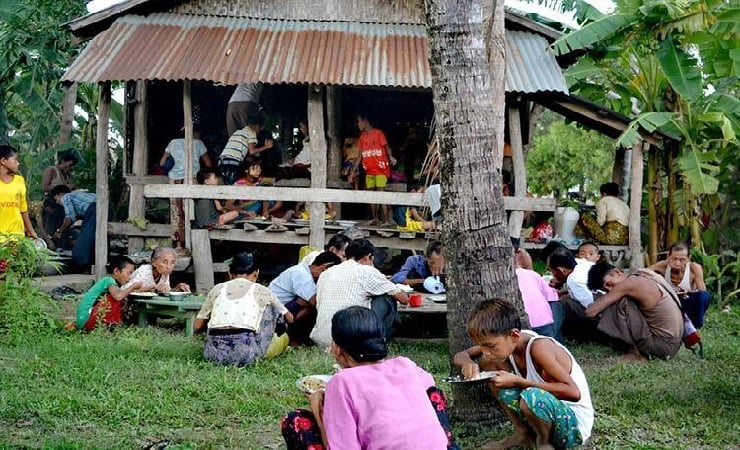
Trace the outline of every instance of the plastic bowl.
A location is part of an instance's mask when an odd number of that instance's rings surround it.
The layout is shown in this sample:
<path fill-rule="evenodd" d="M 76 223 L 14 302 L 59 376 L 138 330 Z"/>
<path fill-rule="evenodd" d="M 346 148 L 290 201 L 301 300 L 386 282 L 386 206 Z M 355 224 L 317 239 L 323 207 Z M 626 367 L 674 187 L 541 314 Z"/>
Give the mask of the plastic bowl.
<path fill-rule="evenodd" d="M 182 300 L 187 296 L 191 294 L 187 292 L 170 292 L 169 295 L 170 300 L 175 301 L 180 301 Z"/>

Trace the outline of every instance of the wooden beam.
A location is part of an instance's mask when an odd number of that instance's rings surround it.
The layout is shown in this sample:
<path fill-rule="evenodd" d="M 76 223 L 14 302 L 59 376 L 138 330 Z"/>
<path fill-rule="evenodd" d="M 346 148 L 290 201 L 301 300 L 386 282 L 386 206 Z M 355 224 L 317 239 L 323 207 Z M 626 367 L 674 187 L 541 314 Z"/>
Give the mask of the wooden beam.
<path fill-rule="evenodd" d="M 643 148 L 644 142 L 640 142 L 633 146 L 631 159 L 630 200 L 629 231 L 629 245 L 631 256 L 630 269 L 635 270 L 643 267 L 643 263 L 640 232 L 641 214 L 642 187 L 643 181 Z"/>
<path fill-rule="evenodd" d="M 612 128 L 623 132 L 627 129 L 628 125 L 620 121 L 599 115 L 594 111 L 584 107 L 569 102 L 555 101 L 559 106 L 566 109 L 588 118 L 594 121 L 602 123 Z M 660 142 L 657 139 L 639 130 L 637 131 L 643 139 L 653 145 L 659 146 Z"/>
<path fill-rule="evenodd" d="M 524 156 L 521 124 L 519 106 L 522 102 L 517 102 L 515 107 L 508 107 L 508 117 L 509 137 L 512 153 L 512 158 L 514 182 L 514 198 L 522 199 L 526 197 L 526 174 Z M 511 212 L 509 219 L 509 236 L 518 239 L 521 237 L 521 232 L 524 215 L 524 210 L 515 210 Z"/>
<path fill-rule="evenodd" d="M 325 189 L 327 185 L 327 146 L 324 122 L 324 103 L 323 98 L 324 88 L 316 85 L 309 85 L 308 90 L 308 97 L 307 114 L 310 138 L 311 158 L 311 188 Z M 311 201 L 306 205 L 310 214 L 310 228 L 309 245 L 316 248 L 322 248 L 325 240 L 325 202 L 316 201 L 311 195 Z"/>
<path fill-rule="evenodd" d="M 264 230 L 257 230 L 247 232 L 241 229 L 232 229 L 228 230 L 210 230 L 210 239 L 218 239 L 230 241 L 268 243 L 287 244 L 306 245 L 309 241 L 308 236 L 304 235 L 299 235 L 292 231 L 276 232 L 268 232 Z M 323 243 L 318 247 L 323 249 Z"/>
<path fill-rule="evenodd" d="M 142 230 L 129 223 L 109 222 L 107 229 L 109 235 L 138 236 L 145 237 L 167 237 L 171 236 L 170 226 L 166 224 L 148 224 L 146 229 Z"/>
<path fill-rule="evenodd" d="M 213 264 L 209 234 L 209 230 L 192 230 L 191 234 L 192 244 L 193 263 L 195 279 L 195 292 L 201 293 L 208 292 L 214 285 L 214 277 Z"/>
<path fill-rule="evenodd" d="M 341 105 L 340 87 L 333 85 L 328 85 L 326 90 L 327 130 L 328 144 L 327 173 L 329 181 L 335 181 L 340 180 L 343 157 L 341 134 L 341 125 L 340 121 L 341 115 L 340 111 Z"/>
<path fill-rule="evenodd" d="M 96 235 L 101 238 L 95 239 L 95 266 L 94 273 L 98 279 L 106 274 L 106 267 L 108 256 L 107 228 L 109 205 L 109 181 L 108 177 L 109 155 L 108 133 L 110 113 L 111 91 L 111 82 L 105 82 L 99 85 L 98 121 L 97 125 L 96 154 Z"/>
<path fill-rule="evenodd" d="M 169 184 L 169 178 L 165 175 L 146 175 L 142 176 L 132 175 L 128 175 L 124 177 L 127 183 L 133 187 L 135 185 L 158 184 Z M 143 189 L 142 191 L 142 199 L 143 197 Z"/>
<path fill-rule="evenodd" d="M 135 82 L 135 92 L 133 105 L 134 125 L 132 171 L 133 175 L 137 177 L 143 177 L 147 175 L 148 169 L 148 103 L 147 86 L 146 81 L 140 80 Z M 130 186 L 129 195 L 129 204 L 128 217 L 145 217 L 145 207 L 144 188 L 138 183 L 132 183 L 128 181 L 129 177 L 127 176 L 127 182 Z M 134 237 L 128 240 L 128 244 L 129 252 L 143 248 L 144 239 Z M 130 102 L 127 107 L 131 106 Z"/>
<path fill-rule="evenodd" d="M 173 197 L 192 198 L 225 199 L 232 198 L 249 198 L 255 200 L 312 201 L 323 202 L 335 202 L 368 204 L 379 203 L 415 206 L 424 206 L 423 194 L 414 193 L 342 190 L 336 189 L 273 187 L 261 186 L 230 186 L 222 185 L 216 186 L 194 185 L 189 186 L 162 184 L 144 186 L 144 196 L 151 198 L 169 198 Z M 528 198 L 504 197 L 504 205 L 507 210 L 548 211 L 554 211 L 556 203 L 553 198 Z"/>
<path fill-rule="evenodd" d="M 194 177 L 193 168 L 194 141 L 193 136 L 194 127 L 192 109 L 191 84 L 190 80 L 183 80 L 183 103 L 185 136 L 185 172 L 184 185 L 191 185 Z M 184 212 L 183 217 L 184 222 L 183 226 L 184 230 L 184 236 L 180 236 L 184 241 L 185 248 L 190 248 L 191 238 L 190 234 L 193 205 L 192 199 L 183 199 L 182 203 Z"/>

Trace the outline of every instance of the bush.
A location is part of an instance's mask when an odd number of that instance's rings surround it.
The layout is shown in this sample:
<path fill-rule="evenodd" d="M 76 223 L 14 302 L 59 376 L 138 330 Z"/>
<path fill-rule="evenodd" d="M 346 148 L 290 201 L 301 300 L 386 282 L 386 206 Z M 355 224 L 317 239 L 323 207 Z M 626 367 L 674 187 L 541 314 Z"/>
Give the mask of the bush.
<path fill-rule="evenodd" d="M 16 240 L 9 240 L 0 244 L 0 318 L 0 334 L 6 342 L 15 345 L 22 343 L 33 335 L 53 333 L 60 329 L 60 323 L 55 319 L 58 315 L 57 307 L 53 300 L 33 283 L 33 276 L 41 265 L 49 264 L 53 266 L 58 266 L 53 260 L 54 254 L 46 250 L 36 248 L 34 240 L 23 238 Z"/>

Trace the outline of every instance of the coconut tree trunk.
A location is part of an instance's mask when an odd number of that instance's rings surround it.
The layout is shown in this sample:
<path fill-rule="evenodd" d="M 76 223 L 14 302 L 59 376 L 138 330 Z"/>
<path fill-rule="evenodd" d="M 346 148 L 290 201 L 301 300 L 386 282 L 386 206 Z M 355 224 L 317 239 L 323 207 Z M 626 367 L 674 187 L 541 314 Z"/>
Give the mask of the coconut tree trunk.
<path fill-rule="evenodd" d="M 492 15 L 488 34 L 484 29 L 481 0 L 425 0 L 426 7 L 437 138 L 441 157 L 442 201 L 442 238 L 447 259 L 448 301 L 448 320 L 450 356 L 471 345 L 465 326 L 469 311 L 481 300 L 497 297 L 513 300 L 525 317 L 516 281 L 501 188 L 501 178 L 497 168 L 503 145 L 504 105 L 504 21 L 503 0 L 493 0 Z M 498 420 L 504 416 L 497 408 L 486 385 L 470 386 L 453 385 L 454 414 L 459 420 L 475 422 Z M 490 59 L 484 41 L 484 34 L 489 36 Z"/>
<path fill-rule="evenodd" d="M 61 118 L 59 138 L 59 144 L 63 144 L 67 143 L 71 140 L 74 117 L 74 109 L 77 97 L 77 83 L 73 83 L 64 87 L 64 97 L 61 110 Z"/>

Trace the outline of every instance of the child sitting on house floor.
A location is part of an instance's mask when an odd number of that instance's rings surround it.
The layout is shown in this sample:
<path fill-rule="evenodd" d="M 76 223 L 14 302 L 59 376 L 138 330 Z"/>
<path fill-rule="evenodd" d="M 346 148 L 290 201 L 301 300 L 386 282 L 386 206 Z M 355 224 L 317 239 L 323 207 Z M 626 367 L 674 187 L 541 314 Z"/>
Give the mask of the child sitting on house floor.
<path fill-rule="evenodd" d="M 398 230 L 408 232 L 422 232 L 435 229 L 436 227 L 435 222 L 424 219 L 419 213 L 416 207 L 410 206 L 393 206 L 393 220 L 396 222 Z M 414 193 L 424 193 L 424 186 L 418 186 L 408 191 Z"/>

